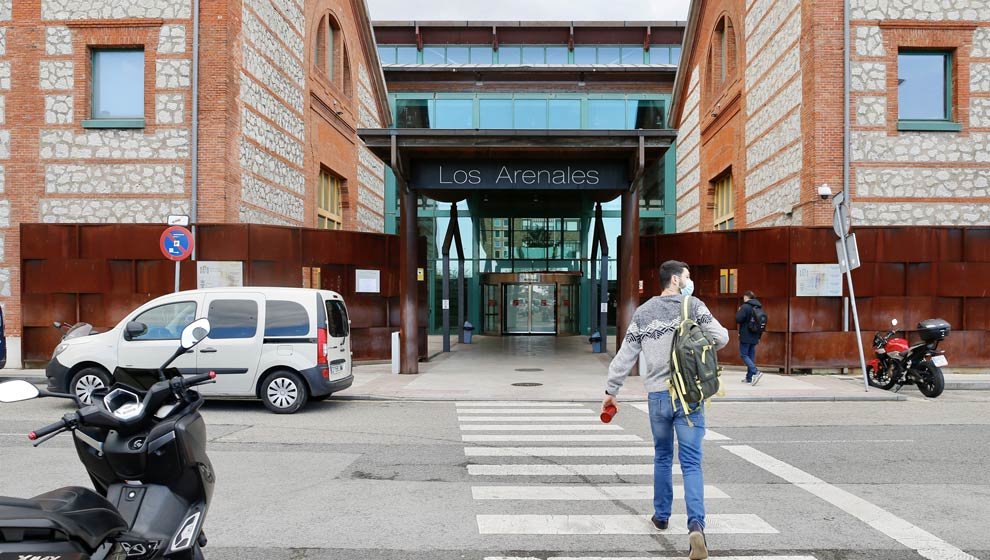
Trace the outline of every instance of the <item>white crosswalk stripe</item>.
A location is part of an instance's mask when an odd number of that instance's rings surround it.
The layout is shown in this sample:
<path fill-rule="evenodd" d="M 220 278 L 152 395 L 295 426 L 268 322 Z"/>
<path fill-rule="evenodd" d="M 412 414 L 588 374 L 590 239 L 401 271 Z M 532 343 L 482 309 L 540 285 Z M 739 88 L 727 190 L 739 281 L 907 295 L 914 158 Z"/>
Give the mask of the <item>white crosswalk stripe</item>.
<path fill-rule="evenodd" d="M 458 415 L 473 414 L 494 414 L 509 415 L 522 414 L 537 415 L 548 414 L 559 415 L 563 414 L 579 416 L 582 415 L 592 416 L 597 419 L 598 417 L 598 411 L 590 410 L 582 408 L 564 408 L 559 408 L 457 408 Z"/>
<path fill-rule="evenodd" d="M 511 417 L 489 416 L 458 416 L 458 422 L 528 422 L 532 423 L 537 422 L 600 422 L 600 418 L 593 416 L 555 416 L 535 417 L 527 416 Z"/>
<path fill-rule="evenodd" d="M 558 443 L 569 442 L 599 443 L 620 442 L 633 442 L 644 441 L 640 436 L 633 434 L 557 434 L 550 435 L 544 434 L 462 434 L 462 441 L 467 442 L 550 442 Z"/>
<path fill-rule="evenodd" d="M 475 500 L 524 500 L 528 501 L 539 500 L 556 501 L 653 500 L 653 485 L 634 485 L 626 484 L 593 486 L 584 484 L 578 485 L 563 485 L 541 484 L 539 485 L 513 486 L 472 486 L 472 495 Z M 705 485 L 705 499 L 729 499 L 728 495 L 714 486 Z M 684 500 L 684 489 L 682 485 L 674 485 L 674 499 Z"/>
<path fill-rule="evenodd" d="M 707 428 L 704 439 L 710 441 L 729 441 L 731 438 Z M 630 403 L 633 407 L 648 414 L 649 410 L 648 403 Z"/>
<path fill-rule="evenodd" d="M 572 402 L 559 402 L 553 401 L 549 402 L 527 401 L 469 401 L 465 402 L 458 402 L 454 405 L 459 408 L 464 407 L 508 407 L 512 408 L 535 407 L 581 408 L 586 410 L 583 404 Z"/>
<path fill-rule="evenodd" d="M 617 557 L 593 557 L 553 556 L 545 560 L 683 560 L 684 556 L 670 557 L 631 557 L 627 556 Z M 718 556 L 717 560 L 816 560 L 815 556 L 797 556 L 787 555 L 783 556 L 761 555 L 756 556 Z M 518 557 L 496 556 L 488 556 L 483 560 L 543 560 L 542 558 L 534 557 Z"/>
<path fill-rule="evenodd" d="M 656 534 L 656 530 L 646 515 L 523 515 L 477 515 L 480 534 L 571 535 L 631 535 Z M 779 532 L 758 516 L 751 514 L 714 514 L 706 516 L 706 534 L 775 534 Z M 687 515 L 675 514 L 670 517 L 670 526 L 664 534 L 687 534 Z"/>
<path fill-rule="evenodd" d="M 590 425 L 572 424 L 553 424 L 541 425 L 537 424 L 521 425 L 504 425 L 498 424 L 470 425 L 462 424 L 460 427 L 462 431 L 620 431 L 624 429 L 621 426 L 613 424 L 594 424 Z"/>
<path fill-rule="evenodd" d="M 465 447 L 465 456 L 504 457 L 628 457 L 634 456 L 641 457 L 652 457 L 655 449 L 651 446 L 625 447 L 594 447 L 590 446 L 574 447 L 547 447 Z"/>
<path fill-rule="evenodd" d="M 566 465 L 546 464 L 475 464 L 467 466 L 469 474 L 476 476 L 576 476 L 580 475 L 597 476 L 628 475 L 653 475 L 654 464 L 649 464 L 570 464 Z M 681 474 L 680 465 L 674 464 L 672 470 L 675 475 Z"/>

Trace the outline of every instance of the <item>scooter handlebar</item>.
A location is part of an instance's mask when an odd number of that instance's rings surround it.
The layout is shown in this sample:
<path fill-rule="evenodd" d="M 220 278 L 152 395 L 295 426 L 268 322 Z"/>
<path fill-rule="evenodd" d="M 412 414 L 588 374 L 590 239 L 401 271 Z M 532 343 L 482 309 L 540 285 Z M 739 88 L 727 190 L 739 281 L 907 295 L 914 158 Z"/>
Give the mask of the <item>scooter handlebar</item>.
<path fill-rule="evenodd" d="M 58 421 L 49 425 L 31 432 L 27 435 L 29 440 L 34 441 L 64 429 L 70 428 L 75 424 L 73 415 L 68 414 Z"/>
<path fill-rule="evenodd" d="M 183 378 L 183 384 L 187 387 L 189 387 L 214 381 L 217 374 L 213 371 L 203 374 L 198 374 Z"/>

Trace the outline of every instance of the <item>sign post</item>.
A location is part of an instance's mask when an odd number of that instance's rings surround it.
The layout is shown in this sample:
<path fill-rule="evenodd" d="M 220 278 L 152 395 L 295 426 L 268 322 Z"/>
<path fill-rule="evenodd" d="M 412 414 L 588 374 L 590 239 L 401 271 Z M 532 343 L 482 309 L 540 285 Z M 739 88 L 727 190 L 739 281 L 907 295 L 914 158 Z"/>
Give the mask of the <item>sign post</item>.
<path fill-rule="evenodd" d="M 834 214 L 833 227 L 835 232 L 839 238 L 837 245 L 840 264 L 846 277 L 854 324 L 857 344 L 863 377 L 865 391 L 869 391 L 869 384 L 859 318 L 851 271 L 859 267 L 859 260 L 858 249 L 856 245 L 855 235 L 849 235 L 851 224 L 849 207 L 843 190 L 833 197 Z"/>
<path fill-rule="evenodd" d="M 165 257 L 175 262 L 174 292 L 180 291 L 180 262 L 190 257 L 194 248 L 194 243 L 192 233 L 184 227 L 180 226 L 171 226 L 162 233 L 160 240 L 160 248 Z"/>

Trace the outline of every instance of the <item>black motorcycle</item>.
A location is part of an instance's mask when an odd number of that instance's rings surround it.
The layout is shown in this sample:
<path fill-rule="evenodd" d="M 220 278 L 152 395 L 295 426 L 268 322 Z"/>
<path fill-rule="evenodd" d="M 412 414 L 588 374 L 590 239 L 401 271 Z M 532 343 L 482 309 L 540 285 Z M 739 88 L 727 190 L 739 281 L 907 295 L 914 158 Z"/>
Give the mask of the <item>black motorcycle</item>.
<path fill-rule="evenodd" d="M 178 357 L 209 336 L 210 322 L 201 318 L 184 328 L 177 352 L 158 370 L 158 380 L 144 390 L 119 383 L 94 395 L 93 404 L 83 407 L 77 396 L 45 392 L 23 380 L 0 384 L 0 402 L 15 402 L 40 397 L 56 397 L 74 400 L 80 409 L 66 414 L 61 420 L 27 435 L 37 446 L 64 431 L 71 431 L 77 453 L 84 465 L 96 490 L 79 487 L 63 487 L 29 499 L 0 497 L 0 558 L 56 558 L 60 560 L 98 560 L 203 559 L 202 550 L 207 541 L 202 529 L 215 484 L 215 475 L 206 451 L 206 427 L 199 410 L 205 399 L 192 387 L 215 381 L 213 372 L 184 377 L 176 370 L 166 369 Z"/>

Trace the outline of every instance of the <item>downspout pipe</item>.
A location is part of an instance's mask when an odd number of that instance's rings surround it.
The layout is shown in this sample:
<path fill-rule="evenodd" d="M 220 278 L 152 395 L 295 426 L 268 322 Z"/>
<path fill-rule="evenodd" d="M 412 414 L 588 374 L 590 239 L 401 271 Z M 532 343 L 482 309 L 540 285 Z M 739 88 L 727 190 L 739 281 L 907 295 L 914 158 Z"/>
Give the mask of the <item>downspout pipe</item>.
<path fill-rule="evenodd" d="M 850 160 L 851 156 L 850 103 L 851 66 L 850 61 L 851 56 L 850 49 L 850 5 L 849 0 L 844 0 L 844 25 L 843 29 L 844 37 L 843 63 L 844 73 L 843 104 L 843 188 L 846 204 L 851 204 L 852 200 L 850 189 Z"/>
<path fill-rule="evenodd" d="M 195 243 L 198 223 L 198 147 L 199 125 L 198 113 L 199 105 L 199 60 L 200 26 L 200 0 L 193 0 L 193 32 L 191 84 L 192 90 L 191 113 L 191 164 L 190 168 L 191 182 L 191 210 L 190 220 L 194 242 L 192 260 L 196 260 L 196 253 L 199 243 Z"/>

